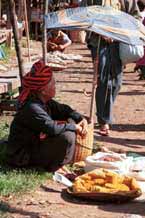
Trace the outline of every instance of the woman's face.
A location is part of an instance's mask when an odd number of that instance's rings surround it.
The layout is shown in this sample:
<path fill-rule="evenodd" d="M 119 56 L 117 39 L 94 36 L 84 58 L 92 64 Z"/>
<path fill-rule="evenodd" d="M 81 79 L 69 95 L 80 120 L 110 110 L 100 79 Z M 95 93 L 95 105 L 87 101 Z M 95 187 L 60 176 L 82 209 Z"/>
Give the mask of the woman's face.
<path fill-rule="evenodd" d="M 53 30 L 52 35 L 54 36 L 52 37 L 57 37 L 59 33 L 59 30 Z"/>
<path fill-rule="evenodd" d="M 48 84 L 48 85 L 45 86 L 41 92 L 41 94 L 42 94 L 44 99 L 47 101 L 51 99 L 55 96 L 55 80 L 53 76 L 51 80 Z"/>

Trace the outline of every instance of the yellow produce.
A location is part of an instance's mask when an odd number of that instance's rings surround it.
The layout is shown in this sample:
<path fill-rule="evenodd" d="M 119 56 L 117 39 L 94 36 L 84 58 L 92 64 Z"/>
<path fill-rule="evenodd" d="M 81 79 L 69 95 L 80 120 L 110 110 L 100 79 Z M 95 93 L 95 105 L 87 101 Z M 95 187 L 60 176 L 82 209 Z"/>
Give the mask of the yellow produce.
<path fill-rule="evenodd" d="M 130 192 L 133 190 L 140 190 L 139 185 L 138 187 L 137 181 L 133 178 L 125 176 L 122 176 L 114 172 L 104 169 L 100 169 L 98 170 L 94 170 L 90 172 L 76 178 L 73 185 L 73 192 L 92 192 L 111 193 L 123 192 L 125 193 Z"/>

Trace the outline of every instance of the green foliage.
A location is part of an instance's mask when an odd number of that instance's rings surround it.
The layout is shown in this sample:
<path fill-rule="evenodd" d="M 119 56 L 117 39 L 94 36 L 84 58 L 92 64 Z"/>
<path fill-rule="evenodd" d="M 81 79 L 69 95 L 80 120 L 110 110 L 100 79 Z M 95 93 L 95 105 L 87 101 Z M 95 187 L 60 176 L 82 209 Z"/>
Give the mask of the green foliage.
<path fill-rule="evenodd" d="M 5 162 L 6 154 L 6 150 L 7 146 L 6 148 L 7 144 L 3 141 L 6 139 L 7 139 L 9 130 L 9 125 L 6 123 L 2 123 L 0 126 L 0 142 L 1 140 L 0 147 L 0 164 L 3 164 Z"/>
<path fill-rule="evenodd" d="M 4 52 L 5 56 L 5 58 L 1 60 L 1 62 L 8 63 L 10 58 L 14 56 L 15 56 L 15 50 L 13 50 L 13 49 L 9 47 L 4 44 L 1 45 L 1 46 Z"/>
<path fill-rule="evenodd" d="M 8 135 L 9 130 L 9 126 L 7 122 L 4 122 L 0 124 L 0 139 L 3 139 L 7 137 Z"/>
<path fill-rule="evenodd" d="M 50 179 L 52 176 L 52 174 L 47 172 L 29 169 L 11 169 L 4 167 L 2 167 L 0 173 L 0 195 L 7 196 L 8 196 L 15 193 L 20 194 L 28 191 L 33 189 L 37 186 L 39 185 L 47 179 Z"/>

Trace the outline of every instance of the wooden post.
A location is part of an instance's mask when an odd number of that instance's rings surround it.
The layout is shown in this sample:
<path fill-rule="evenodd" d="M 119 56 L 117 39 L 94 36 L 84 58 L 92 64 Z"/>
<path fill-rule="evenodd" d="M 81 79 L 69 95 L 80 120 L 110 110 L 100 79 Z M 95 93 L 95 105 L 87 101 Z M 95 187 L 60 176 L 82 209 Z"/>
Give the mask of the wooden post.
<path fill-rule="evenodd" d="M 31 4 L 31 0 L 26 0 L 27 5 L 26 3 L 27 7 L 27 12 L 28 22 L 28 26 L 30 30 L 31 17 L 31 13 L 32 9 L 30 6 Z"/>
<path fill-rule="evenodd" d="M 44 0 L 44 5 L 43 12 L 44 10 L 43 17 L 43 38 L 42 42 L 43 56 L 43 60 L 46 65 L 47 61 L 47 33 L 45 19 L 45 15 L 47 15 L 48 11 L 48 0 Z"/>
<path fill-rule="evenodd" d="M 19 34 L 18 36 L 18 30 L 17 23 L 16 19 L 15 6 L 14 0 L 9 0 L 8 2 L 9 6 L 10 18 L 12 26 L 14 36 L 15 46 L 17 56 L 19 69 L 19 72 L 21 83 L 22 86 L 22 78 L 24 73 L 24 69 L 22 56 L 20 44 L 18 38 Z"/>
<path fill-rule="evenodd" d="M 23 17 L 24 13 L 24 5 L 23 0 L 19 0 L 18 3 L 18 8 L 16 12 L 17 13 L 18 21 L 22 21 L 24 16 Z"/>
<path fill-rule="evenodd" d="M 23 1 L 24 5 L 24 10 L 25 24 L 26 33 L 27 41 L 28 55 L 28 60 L 31 61 L 30 52 L 30 44 L 29 31 L 28 20 L 27 11 L 27 7 L 26 0 L 23 0 L 24 2 Z"/>

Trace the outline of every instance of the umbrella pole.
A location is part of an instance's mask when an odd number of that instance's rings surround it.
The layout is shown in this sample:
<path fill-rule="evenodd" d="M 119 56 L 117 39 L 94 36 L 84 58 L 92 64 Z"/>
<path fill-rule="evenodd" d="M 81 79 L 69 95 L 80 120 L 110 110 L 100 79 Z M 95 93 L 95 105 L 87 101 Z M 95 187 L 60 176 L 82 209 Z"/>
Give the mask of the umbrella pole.
<path fill-rule="evenodd" d="M 92 89 L 91 101 L 90 110 L 90 114 L 89 119 L 90 123 L 93 123 L 94 119 L 93 118 L 95 111 L 95 94 L 97 86 L 98 72 L 99 56 L 99 52 L 100 46 L 101 36 L 99 36 L 97 50 L 97 54 L 95 59 L 93 63 L 94 72 L 93 74 Z"/>

